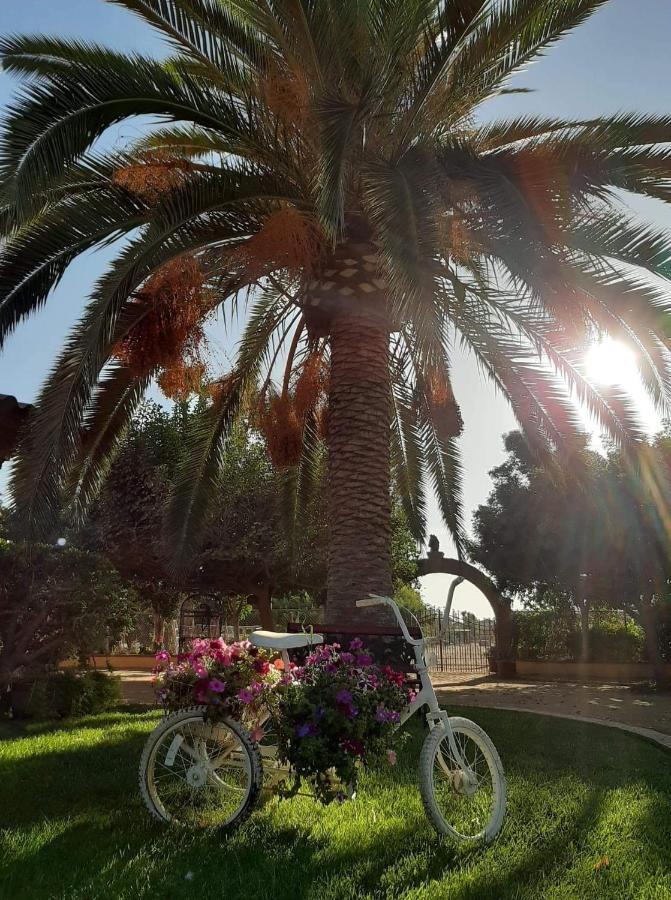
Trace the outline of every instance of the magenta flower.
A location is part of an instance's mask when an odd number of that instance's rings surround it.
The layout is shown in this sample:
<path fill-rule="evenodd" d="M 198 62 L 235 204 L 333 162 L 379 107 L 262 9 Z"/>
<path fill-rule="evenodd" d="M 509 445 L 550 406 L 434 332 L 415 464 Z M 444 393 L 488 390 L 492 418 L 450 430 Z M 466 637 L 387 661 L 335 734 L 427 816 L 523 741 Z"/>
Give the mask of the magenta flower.
<path fill-rule="evenodd" d="M 358 666 L 369 666 L 373 664 L 373 657 L 367 653 L 362 654 L 357 654 L 356 661 Z"/>
<path fill-rule="evenodd" d="M 192 667 L 195 673 L 199 679 L 206 679 L 209 673 L 203 664 L 197 661 L 192 661 Z"/>
<path fill-rule="evenodd" d="M 209 681 L 209 690 L 215 693 L 222 693 L 225 691 L 226 687 L 225 683 L 218 679 L 213 679 Z"/>
<path fill-rule="evenodd" d="M 162 650 L 155 655 L 155 659 L 158 661 L 169 661 L 171 658 L 171 654 L 166 650 Z"/>

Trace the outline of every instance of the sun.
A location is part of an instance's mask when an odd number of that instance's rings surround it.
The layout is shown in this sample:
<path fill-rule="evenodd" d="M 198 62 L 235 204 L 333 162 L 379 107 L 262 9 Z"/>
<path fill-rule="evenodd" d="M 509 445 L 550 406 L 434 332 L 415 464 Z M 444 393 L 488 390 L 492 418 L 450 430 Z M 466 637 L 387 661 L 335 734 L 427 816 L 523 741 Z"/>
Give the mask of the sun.
<path fill-rule="evenodd" d="M 585 359 L 587 373 L 591 380 L 606 385 L 620 385 L 626 388 L 631 387 L 637 380 L 638 372 L 635 353 L 622 342 L 611 338 L 605 338 L 596 343 L 587 351 Z"/>

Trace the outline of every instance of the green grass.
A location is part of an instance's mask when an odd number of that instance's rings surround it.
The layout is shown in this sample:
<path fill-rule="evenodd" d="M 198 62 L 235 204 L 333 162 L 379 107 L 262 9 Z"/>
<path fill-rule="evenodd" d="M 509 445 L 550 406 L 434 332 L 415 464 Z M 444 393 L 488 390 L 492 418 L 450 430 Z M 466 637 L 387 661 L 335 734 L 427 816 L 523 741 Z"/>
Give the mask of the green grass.
<path fill-rule="evenodd" d="M 364 778 L 356 801 L 325 809 L 307 798 L 265 804 L 236 835 L 228 839 L 214 833 L 184 833 L 152 824 L 142 805 L 136 784 L 136 769 L 145 735 L 156 720 L 156 714 L 111 713 L 50 727 L 33 727 L 22 732 L 13 725 L 0 730 L 0 897 L 5 900 L 128 898 L 248 898 L 342 900 L 349 898 L 531 898 L 535 900 L 605 898 L 671 898 L 671 757 L 665 751 L 638 738 L 609 729 L 526 714 L 475 710 L 469 713 L 489 731 L 501 753 L 509 781 L 509 812 L 501 837 L 491 847 L 459 849 L 439 840 L 424 817 L 417 788 L 416 761 L 423 734 L 418 727 L 401 750 L 398 768 Z M 608 857 L 609 865 L 594 869 L 602 857 Z"/>

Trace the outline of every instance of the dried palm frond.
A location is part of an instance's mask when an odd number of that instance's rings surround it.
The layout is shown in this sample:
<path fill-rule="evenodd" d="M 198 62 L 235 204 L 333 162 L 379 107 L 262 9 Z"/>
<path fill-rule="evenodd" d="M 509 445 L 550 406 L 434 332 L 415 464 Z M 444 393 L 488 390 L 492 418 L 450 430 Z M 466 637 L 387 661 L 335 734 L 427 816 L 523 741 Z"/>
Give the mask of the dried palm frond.
<path fill-rule="evenodd" d="M 180 187 L 185 179 L 185 175 L 193 169 L 193 165 L 189 160 L 177 157 L 165 151 L 155 150 L 141 154 L 136 162 L 131 163 L 116 170 L 112 177 L 113 182 L 150 203 L 155 203 L 166 194 Z"/>
<path fill-rule="evenodd" d="M 187 400 L 190 396 L 201 392 L 206 369 L 205 363 L 198 359 L 186 360 L 180 359 L 163 369 L 157 379 L 158 385 L 164 395 L 168 398 L 179 402 Z"/>
<path fill-rule="evenodd" d="M 310 82 L 303 70 L 292 71 L 288 69 L 281 69 L 278 65 L 270 63 L 261 82 L 261 94 L 267 106 L 281 123 L 299 128 L 304 128 L 311 116 Z"/>
<path fill-rule="evenodd" d="M 209 308 L 210 298 L 204 286 L 204 277 L 197 259 L 190 255 L 184 255 L 168 263 L 156 272 L 137 293 L 137 300 L 149 305 L 149 312 L 114 346 L 113 355 L 139 375 L 158 367 L 169 368 L 180 360 L 189 348 L 196 348 L 203 338 L 202 320 Z"/>
<path fill-rule="evenodd" d="M 269 456 L 274 466 L 281 470 L 293 467 L 297 464 L 301 456 L 303 441 L 303 422 L 297 414 L 293 400 L 289 395 L 277 395 L 272 397 L 260 412 L 258 419 L 258 424 L 265 438 Z"/>
<path fill-rule="evenodd" d="M 278 269 L 284 269 L 292 273 L 307 276 L 319 266 L 325 255 L 325 241 L 323 233 L 314 218 L 291 206 L 285 206 L 267 217 L 258 232 L 241 246 L 235 250 L 232 256 L 233 265 L 237 264 L 246 271 L 250 281 L 258 280 L 262 276 Z"/>
<path fill-rule="evenodd" d="M 311 353 L 302 365 L 293 389 L 294 407 L 299 418 L 304 419 L 307 415 L 325 402 L 328 391 L 329 377 L 329 371 L 320 353 Z"/>
<path fill-rule="evenodd" d="M 455 399 L 451 384 L 446 374 L 437 368 L 433 368 L 429 373 L 426 384 L 427 393 L 434 424 L 438 433 L 443 440 L 458 437 L 463 429 L 463 419 L 458 405 Z"/>

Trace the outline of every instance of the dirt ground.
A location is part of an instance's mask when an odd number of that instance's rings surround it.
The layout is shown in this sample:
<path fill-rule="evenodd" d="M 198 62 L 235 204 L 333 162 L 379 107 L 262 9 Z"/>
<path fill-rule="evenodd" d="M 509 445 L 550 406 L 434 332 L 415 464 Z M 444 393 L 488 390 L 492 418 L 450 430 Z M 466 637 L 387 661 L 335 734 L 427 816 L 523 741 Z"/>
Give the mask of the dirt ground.
<path fill-rule="evenodd" d="M 649 731 L 653 737 L 671 748 L 671 694 L 642 693 L 632 685 L 595 683 L 501 680 L 488 676 L 436 673 L 434 681 L 442 705 L 449 709 L 454 706 L 487 707 L 527 711 L 616 724 L 644 734 Z M 115 673 L 121 677 L 124 701 L 133 704 L 154 704 L 154 697 L 150 673 L 145 671 L 123 670 Z"/>

